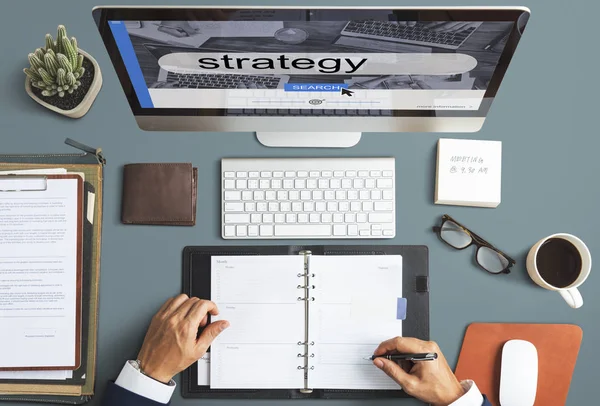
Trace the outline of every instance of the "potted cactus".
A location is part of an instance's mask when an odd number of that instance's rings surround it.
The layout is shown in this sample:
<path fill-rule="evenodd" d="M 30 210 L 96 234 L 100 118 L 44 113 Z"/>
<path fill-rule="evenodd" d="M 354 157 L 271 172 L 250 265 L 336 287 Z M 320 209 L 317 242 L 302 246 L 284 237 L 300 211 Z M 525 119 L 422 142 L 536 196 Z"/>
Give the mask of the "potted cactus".
<path fill-rule="evenodd" d="M 69 40 L 65 27 L 60 25 L 58 29 L 56 41 L 50 34 L 46 35 L 45 47 L 36 49 L 34 53 L 28 55 L 30 67 L 23 70 L 26 76 L 25 88 L 30 97 L 38 103 L 47 108 L 60 114 L 73 118 L 79 118 L 86 114 L 96 97 L 102 85 L 102 78 L 100 69 L 95 59 L 84 51 L 78 48 L 77 40 L 73 37 Z"/>

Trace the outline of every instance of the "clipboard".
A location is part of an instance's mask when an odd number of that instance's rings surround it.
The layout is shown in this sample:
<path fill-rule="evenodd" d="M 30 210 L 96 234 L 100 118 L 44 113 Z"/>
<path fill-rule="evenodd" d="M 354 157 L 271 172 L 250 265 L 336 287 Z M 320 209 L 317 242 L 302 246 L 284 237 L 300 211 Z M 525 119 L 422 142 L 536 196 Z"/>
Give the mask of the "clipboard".
<path fill-rule="evenodd" d="M 258 255 L 298 255 L 303 251 L 310 251 L 312 255 L 401 255 L 403 259 L 403 295 L 407 300 L 406 317 L 402 327 L 403 335 L 429 340 L 429 279 L 428 248 L 424 246 L 374 245 L 347 245 L 345 246 L 240 246 L 236 247 L 228 246 L 186 247 L 183 252 L 183 292 L 191 296 L 210 298 L 211 292 L 211 256 Z M 182 394 L 183 398 L 252 399 L 360 399 L 401 398 L 411 397 L 401 390 L 364 390 L 342 389 L 315 389 L 308 393 L 299 388 L 287 389 L 212 389 L 208 386 L 198 386 L 198 363 L 191 366 L 182 373 Z"/>
<path fill-rule="evenodd" d="M 77 370 L 81 364 L 82 326 L 82 291 L 83 261 L 83 222 L 84 212 L 83 207 L 84 193 L 83 180 L 80 175 L 72 174 L 50 175 L 16 175 L 0 175 L 0 192 L 43 192 L 47 190 L 48 180 L 75 180 L 77 183 L 77 210 L 76 227 L 77 231 L 76 244 L 76 287 L 75 346 L 75 364 L 64 366 L 28 367 L 0 367 L 0 371 L 24 371 L 47 370 Z"/>

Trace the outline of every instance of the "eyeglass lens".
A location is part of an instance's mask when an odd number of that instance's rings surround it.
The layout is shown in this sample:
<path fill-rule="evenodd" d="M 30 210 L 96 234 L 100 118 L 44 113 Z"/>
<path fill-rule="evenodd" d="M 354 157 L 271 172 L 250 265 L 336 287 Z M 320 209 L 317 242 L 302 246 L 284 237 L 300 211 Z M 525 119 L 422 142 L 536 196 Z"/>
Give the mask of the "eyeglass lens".
<path fill-rule="evenodd" d="M 452 246 L 459 249 L 465 248 L 467 246 L 472 242 L 471 236 L 461 227 L 457 224 L 452 221 L 448 220 L 442 224 L 440 232 L 440 237 L 446 242 Z"/>
<path fill-rule="evenodd" d="M 499 273 L 506 269 L 509 264 L 509 260 L 499 253 L 485 246 L 481 246 L 477 252 L 477 261 L 483 268 L 492 273 Z"/>

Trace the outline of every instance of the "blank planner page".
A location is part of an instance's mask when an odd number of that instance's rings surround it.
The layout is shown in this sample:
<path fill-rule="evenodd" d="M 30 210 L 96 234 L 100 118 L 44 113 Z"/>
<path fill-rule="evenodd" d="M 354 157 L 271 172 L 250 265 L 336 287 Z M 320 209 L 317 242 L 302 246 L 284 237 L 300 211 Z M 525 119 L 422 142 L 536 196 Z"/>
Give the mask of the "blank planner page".
<path fill-rule="evenodd" d="M 402 256 L 380 256 L 370 255 L 368 256 L 313 256 L 310 260 L 311 284 L 315 288 L 310 291 L 315 300 L 310 302 L 309 321 L 309 340 L 315 344 L 309 349 L 311 354 L 308 387 L 316 389 L 401 389 L 398 385 L 369 361 L 362 358 L 372 355 L 377 346 L 383 341 L 393 337 L 402 335 L 402 320 L 398 319 L 398 298 L 402 298 Z"/>
<path fill-rule="evenodd" d="M 224 389 L 295 389 L 304 387 L 304 370 L 297 369 L 304 361 L 297 356 L 304 349 L 297 344 L 305 339 L 305 315 L 304 302 L 297 297 L 304 297 L 303 290 L 297 289 L 303 280 L 297 276 L 304 271 L 304 256 L 212 256 L 211 275 L 211 298 L 217 304 L 220 314 L 211 320 L 228 320 L 231 326 L 220 334 L 211 346 L 210 387 Z"/>

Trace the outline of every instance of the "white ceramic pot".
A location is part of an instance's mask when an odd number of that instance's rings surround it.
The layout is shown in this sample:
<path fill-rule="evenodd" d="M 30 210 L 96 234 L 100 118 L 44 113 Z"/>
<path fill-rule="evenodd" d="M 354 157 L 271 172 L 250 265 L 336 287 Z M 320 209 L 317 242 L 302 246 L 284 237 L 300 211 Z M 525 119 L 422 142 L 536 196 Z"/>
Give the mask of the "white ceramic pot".
<path fill-rule="evenodd" d="M 53 111 L 71 118 L 79 118 L 85 115 L 90 109 L 102 86 L 102 76 L 100 68 L 96 60 L 90 55 L 79 48 L 79 53 L 81 54 L 93 64 L 94 68 L 94 77 L 86 95 L 79 105 L 70 110 L 64 110 L 54 106 L 46 102 L 41 98 L 34 94 L 31 85 L 30 80 L 27 76 L 25 83 L 25 88 L 28 95 L 39 104 Z"/>

